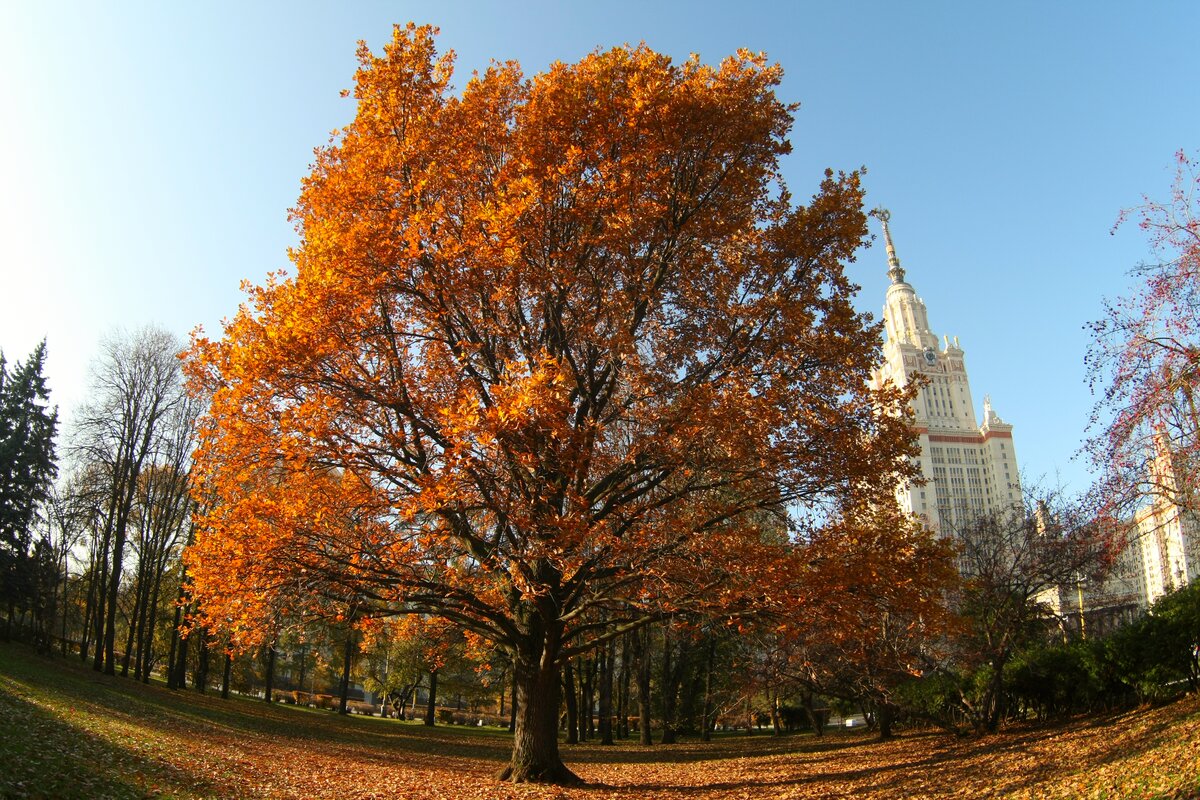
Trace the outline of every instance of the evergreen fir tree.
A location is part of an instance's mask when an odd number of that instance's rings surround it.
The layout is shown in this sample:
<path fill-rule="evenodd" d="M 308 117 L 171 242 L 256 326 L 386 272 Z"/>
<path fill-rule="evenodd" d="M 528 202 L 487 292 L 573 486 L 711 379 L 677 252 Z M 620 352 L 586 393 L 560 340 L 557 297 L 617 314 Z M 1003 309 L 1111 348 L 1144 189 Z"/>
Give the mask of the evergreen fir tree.
<path fill-rule="evenodd" d="M 0 596 L 7 607 L 10 625 L 16 607 L 28 608 L 35 588 L 30 565 L 32 538 L 41 505 L 47 500 L 52 483 L 57 473 L 54 439 L 57 428 L 57 409 L 49 406 L 49 393 L 43 373 L 47 345 L 43 340 L 25 362 L 18 362 L 10 372 L 0 352 Z"/>

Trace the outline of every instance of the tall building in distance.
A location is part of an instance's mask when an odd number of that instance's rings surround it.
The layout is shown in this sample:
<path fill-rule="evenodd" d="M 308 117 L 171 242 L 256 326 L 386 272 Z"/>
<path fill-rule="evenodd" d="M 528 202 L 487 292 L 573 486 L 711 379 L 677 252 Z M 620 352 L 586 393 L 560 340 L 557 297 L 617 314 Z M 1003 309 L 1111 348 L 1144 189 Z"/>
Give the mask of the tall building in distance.
<path fill-rule="evenodd" d="M 1083 581 L 1077 586 L 1063 586 L 1041 598 L 1064 623 L 1064 627 L 1089 635 L 1103 634 L 1135 617 L 1164 596 L 1200 580 L 1200 516 L 1181 500 L 1193 496 L 1187 484 L 1189 472 L 1171 447 L 1168 437 L 1161 433 L 1153 437 L 1153 457 L 1149 463 L 1150 485 L 1157 487 L 1135 514 L 1125 521 L 1127 541 L 1103 579 Z"/>
<path fill-rule="evenodd" d="M 919 379 L 926 381 L 911 405 L 920 442 L 919 466 L 925 485 L 911 485 L 900 493 L 902 509 L 923 516 L 931 528 L 947 535 L 979 515 L 1022 503 L 1012 426 L 998 416 L 985 396 L 982 425 L 977 422 L 964 355 L 957 338 L 943 337 L 940 343 L 930 326 L 926 306 L 909 282 L 896 254 L 889 226 L 890 214 L 881 208 L 871 213 L 882 223 L 890 282 L 882 315 L 885 326 L 884 362 L 875 372 L 871 381 L 876 387 L 888 382 L 904 387 Z"/>
<path fill-rule="evenodd" d="M 923 517 L 931 529 L 950 536 L 980 515 L 1020 508 L 1022 498 L 1012 426 L 1001 419 L 985 396 L 980 424 L 977 419 L 963 350 L 957 337 L 937 337 L 930 326 L 926 307 L 907 278 L 893 244 L 887 210 L 877 209 L 872 213 L 882 224 L 890 280 L 882 316 L 885 328 L 884 361 L 873 373 L 872 384 L 878 388 L 888 381 L 900 387 L 923 381 L 911 407 L 920 446 L 918 464 L 925 483 L 905 486 L 898 495 L 902 509 Z M 1164 434 L 1154 438 L 1150 483 L 1159 489 L 1126 524 L 1130 529 L 1128 541 L 1102 580 L 1084 579 L 1043 591 L 1039 598 L 1064 627 L 1086 635 L 1102 634 L 1134 618 L 1163 595 L 1200 580 L 1200 514 L 1179 499 L 1195 497 L 1195 475 L 1176 459 Z"/>
<path fill-rule="evenodd" d="M 1187 483 L 1195 480 L 1172 447 L 1168 435 L 1160 430 L 1153 438 L 1153 458 L 1150 464 L 1151 484 L 1157 489 L 1147 504 L 1135 515 L 1136 537 L 1134 543 L 1142 569 L 1141 581 L 1145 604 L 1150 604 L 1169 592 L 1183 588 L 1200 579 L 1200 519 L 1194 509 L 1194 486 Z"/>

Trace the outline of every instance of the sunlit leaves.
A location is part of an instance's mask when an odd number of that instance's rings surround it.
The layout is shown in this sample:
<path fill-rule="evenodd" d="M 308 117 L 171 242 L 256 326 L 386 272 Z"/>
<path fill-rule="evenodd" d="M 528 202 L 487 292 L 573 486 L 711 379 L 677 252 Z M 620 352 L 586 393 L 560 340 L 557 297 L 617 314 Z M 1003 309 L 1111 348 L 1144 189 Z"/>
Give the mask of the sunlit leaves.
<path fill-rule="evenodd" d="M 807 207 L 794 205 L 779 174 L 793 110 L 774 95 L 782 72 L 760 55 L 741 51 L 713 67 L 694 58 L 678 64 L 644 46 L 599 51 L 527 79 L 515 63 L 497 63 L 455 92 L 449 83 L 452 58 L 436 54 L 432 28 L 399 27 L 381 55 L 360 48 L 355 119 L 320 150 L 293 214 L 301 236 L 292 276 L 275 276 L 255 289 L 218 341 L 197 337 L 188 359 L 192 380 L 213 393 L 197 457 L 207 508 L 189 562 L 207 620 L 252 641 L 273 604 L 356 603 L 366 613 L 435 614 L 513 652 L 541 635 L 550 662 L 591 646 L 600 631 L 593 618 L 634 625 L 680 609 L 742 615 L 789 598 L 799 540 L 785 534 L 798 506 L 832 512 L 904 476 L 912 446 L 900 392 L 867 388 L 879 345 L 879 328 L 852 308 L 853 287 L 841 270 L 866 237 L 859 174 L 826 174 Z"/>

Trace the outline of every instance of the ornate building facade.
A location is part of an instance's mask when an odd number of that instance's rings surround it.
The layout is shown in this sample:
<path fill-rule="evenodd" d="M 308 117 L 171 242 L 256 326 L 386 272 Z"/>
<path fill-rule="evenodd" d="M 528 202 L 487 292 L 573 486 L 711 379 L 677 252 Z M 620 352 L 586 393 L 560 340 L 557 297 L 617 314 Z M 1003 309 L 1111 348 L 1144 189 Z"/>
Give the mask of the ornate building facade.
<path fill-rule="evenodd" d="M 888 381 L 900 387 L 924 380 L 911 406 L 920 444 L 919 468 L 926 483 L 905 488 L 900 495 L 902 509 L 922 516 L 931 528 L 946 534 L 982 514 L 1019 505 L 1022 500 L 1012 426 L 1000 418 L 985 395 L 982 424 L 977 421 L 964 354 L 957 337 L 937 337 L 930 326 L 926 306 L 906 278 L 891 237 L 889 212 L 879 209 L 872 213 L 882 224 L 891 283 L 886 294 L 883 316 L 885 328 L 884 360 L 871 379 L 876 387 Z"/>
<path fill-rule="evenodd" d="M 1147 605 L 1173 590 L 1181 589 L 1200 579 L 1200 523 L 1196 511 L 1195 473 L 1190 474 L 1186 464 L 1173 451 L 1168 437 L 1162 432 L 1153 437 L 1153 457 L 1150 464 L 1151 486 L 1155 487 L 1153 495 L 1145 507 L 1135 516 L 1136 534 L 1130 548 L 1135 548 L 1141 565 L 1143 589 Z"/>
<path fill-rule="evenodd" d="M 933 530 L 948 536 L 980 515 L 1021 507 L 1022 498 L 1012 426 L 1000 419 L 985 395 L 981 422 L 977 421 L 964 352 L 957 337 L 937 336 L 930 325 L 927 308 L 909 281 L 895 250 L 886 209 L 871 212 L 882 224 L 890 281 L 882 313 L 885 330 L 884 361 L 872 376 L 873 386 L 922 384 L 911 406 L 921 451 L 917 460 L 924 483 L 904 487 L 898 496 L 903 510 L 920 515 Z M 1156 438 L 1150 483 L 1162 490 L 1131 521 L 1128 543 L 1102 581 L 1084 580 L 1045 591 L 1039 598 L 1062 623 L 1065 631 L 1072 629 L 1085 635 L 1101 634 L 1132 619 L 1165 594 L 1200 580 L 1200 515 L 1190 509 L 1200 502 L 1178 503 L 1180 497 L 1195 498 L 1195 475 L 1177 463 L 1164 439 Z"/>

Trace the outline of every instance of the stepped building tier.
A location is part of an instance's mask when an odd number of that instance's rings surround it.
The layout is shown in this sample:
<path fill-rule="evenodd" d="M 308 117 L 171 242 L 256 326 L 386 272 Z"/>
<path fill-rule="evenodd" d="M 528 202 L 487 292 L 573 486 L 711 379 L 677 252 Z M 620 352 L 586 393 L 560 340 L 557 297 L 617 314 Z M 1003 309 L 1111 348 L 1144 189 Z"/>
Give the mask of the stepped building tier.
<path fill-rule="evenodd" d="M 902 387 L 920 379 L 925 382 L 911 405 L 920 445 L 919 466 L 925 485 L 911 485 L 900 491 L 901 508 L 923 516 L 932 529 L 948 534 L 981 514 L 1021 504 L 1021 494 L 1012 426 L 1001 420 L 985 396 L 982 425 L 977 422 L 964 353 L 956 337 L 943 337 L 940 342 L 929 324 L 927 309 L 908 280 L 897 256 L 889 227 L 890 214 L 881 208 L 871 213 L 882 222 L 890 282 L 882 315 L 885 327 L 884 362 L 875 372 L 872 381 L 877 387 L 889 382 Z"/>

